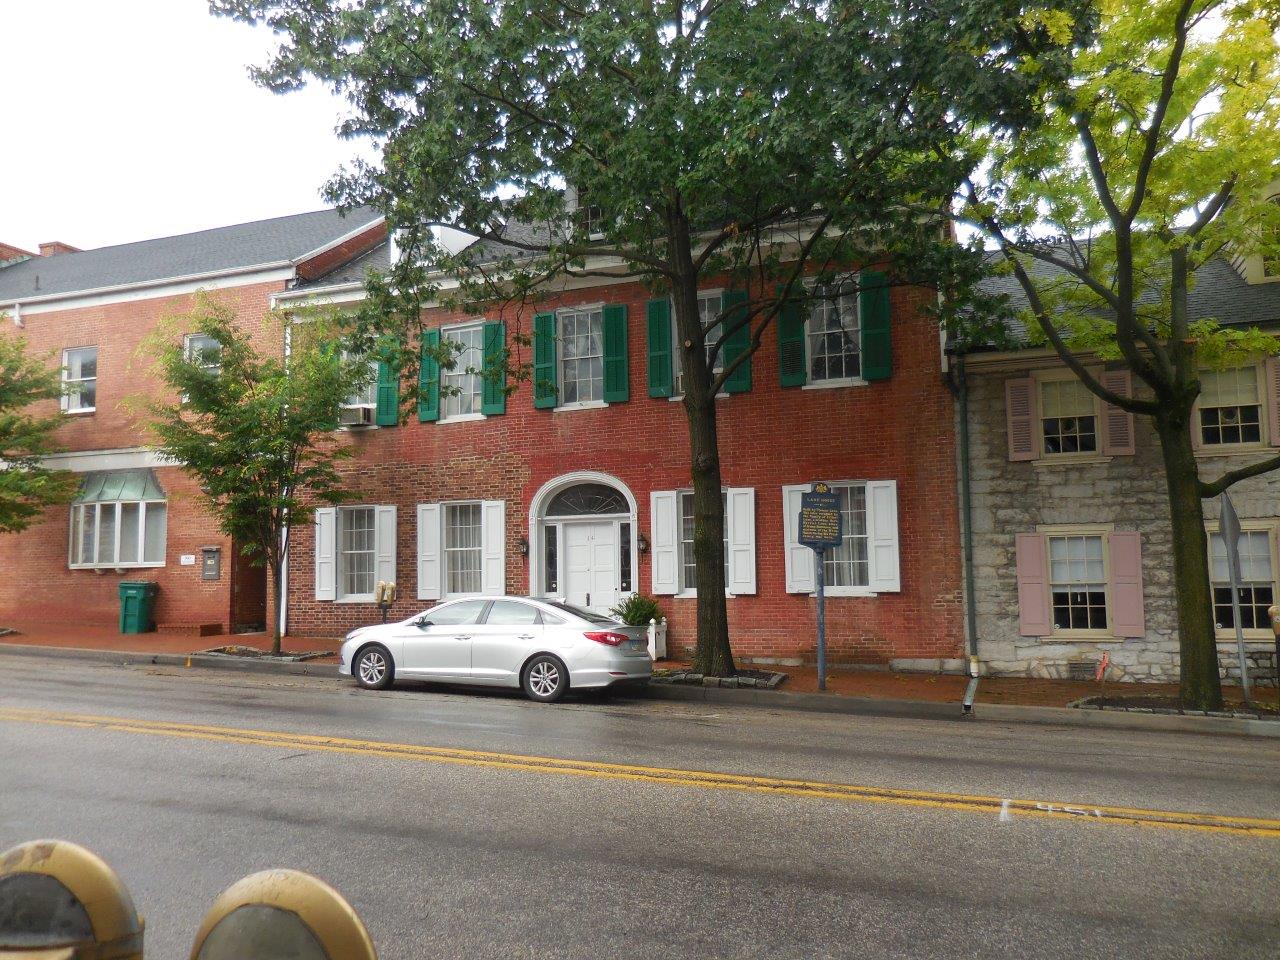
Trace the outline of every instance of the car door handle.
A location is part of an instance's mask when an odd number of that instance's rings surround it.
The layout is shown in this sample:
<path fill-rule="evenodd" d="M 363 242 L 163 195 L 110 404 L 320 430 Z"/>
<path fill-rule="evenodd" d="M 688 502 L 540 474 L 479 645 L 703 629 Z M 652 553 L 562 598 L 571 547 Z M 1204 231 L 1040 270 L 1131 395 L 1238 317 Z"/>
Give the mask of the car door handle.
<path fill-rule="evenodd" d="M 530 634 L 521 634 L 523 635 L 518 635 L 518 639 L 525 640 L 530 640 L 534 639 L 534 636 Z"/>
<path fill-rule="evenodd" d="M 454 638 L 461 641 L 469 640 L 473 638 L 469 635 L 459 635 Z"/>

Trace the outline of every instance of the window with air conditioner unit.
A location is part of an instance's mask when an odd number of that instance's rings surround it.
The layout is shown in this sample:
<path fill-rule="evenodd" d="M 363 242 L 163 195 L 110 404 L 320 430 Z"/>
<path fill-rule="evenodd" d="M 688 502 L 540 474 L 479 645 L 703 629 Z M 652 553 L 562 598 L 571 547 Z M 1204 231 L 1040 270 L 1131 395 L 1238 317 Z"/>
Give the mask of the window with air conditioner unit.
<path fill-rule="evenodd" d="M 373 426 L 376 420 L 378 381 L 378 369 L 376 360 L 369 362 L 367 377 L 358 388 L 340 407 L 338 421 L 341 426 L 350 427 Z M 358 360 L 358 356 L 344 351 L 343 359 L 347 362 Z"/>

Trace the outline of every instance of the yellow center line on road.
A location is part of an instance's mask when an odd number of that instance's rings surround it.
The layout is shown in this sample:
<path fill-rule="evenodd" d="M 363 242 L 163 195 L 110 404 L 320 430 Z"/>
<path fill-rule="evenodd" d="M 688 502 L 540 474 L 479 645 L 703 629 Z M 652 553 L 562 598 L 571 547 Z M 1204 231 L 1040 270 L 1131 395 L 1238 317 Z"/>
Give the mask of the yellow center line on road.
<path fill-rule="evenodd" d="M 406 761 L 453 764 L 540 773 L 643 782 L 690 788 L 714 789 L 942 809 L 1011 816 L 1022 815 L 1114 825 L 1131 825 L 1280 838 L 1280 819 L 1251 818 L 1152 809 L 1053 802 L 753 776 L 737 774 L 535 756 L 206 725 L 0 707 L 0 722 L 50 725 L 268 747 L 396 759 Z"/>

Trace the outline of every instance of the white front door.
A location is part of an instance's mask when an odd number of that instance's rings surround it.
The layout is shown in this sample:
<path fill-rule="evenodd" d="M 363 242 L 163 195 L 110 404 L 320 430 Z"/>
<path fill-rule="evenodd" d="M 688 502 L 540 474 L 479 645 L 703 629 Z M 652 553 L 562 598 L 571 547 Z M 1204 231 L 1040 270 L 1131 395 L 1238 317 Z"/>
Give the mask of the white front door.
<path fill-rule="evenodd" d="M 602 522 L 566 522 L 562 527 L 564 538 L 562 564 L 565 598 L 568 603 L 604 613 L 619 602 L 620 562 L 618 524 L 612 521 Z"/>

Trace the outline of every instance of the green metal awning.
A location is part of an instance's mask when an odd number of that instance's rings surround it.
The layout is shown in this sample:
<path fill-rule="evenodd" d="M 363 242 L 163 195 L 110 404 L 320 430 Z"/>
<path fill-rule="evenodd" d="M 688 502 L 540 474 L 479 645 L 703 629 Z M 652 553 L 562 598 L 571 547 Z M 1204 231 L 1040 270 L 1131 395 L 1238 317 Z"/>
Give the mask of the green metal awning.
<path fill-rule="evenodd" d="M 92 471 L 85 474 L 79 491 L 75 499 L 76 503 L 165 500 L 165 494 L 152 469 L 134 469 L 115 471 Z"/>

